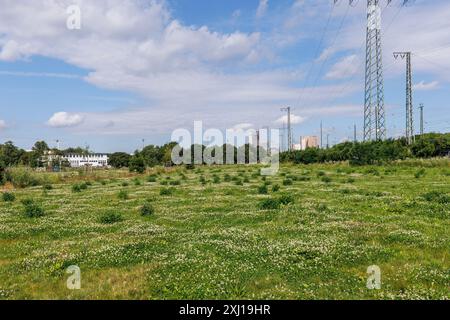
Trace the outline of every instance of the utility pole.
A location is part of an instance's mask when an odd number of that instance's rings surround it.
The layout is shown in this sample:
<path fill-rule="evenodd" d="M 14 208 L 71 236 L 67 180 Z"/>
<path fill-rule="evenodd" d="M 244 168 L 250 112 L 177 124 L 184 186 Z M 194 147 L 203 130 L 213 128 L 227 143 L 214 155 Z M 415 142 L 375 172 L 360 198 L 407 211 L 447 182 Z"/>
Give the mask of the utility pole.
<path fill-rule="evenodd" d="M 424 134 L 424 105 L 425 104 L 421 103 L 419 108 L 420 110 L 420 133 L 422 137 Z"/>
<path fill-rule="evenodd" d="M 288 108 L 282 108 L 281 111 L 286 111 L 287 113 L 287 123 L 288 121 L 287 128 L 288 133 L 287 131 L 288 148 L 288 152 L 291 152 L 292 150 L 292 137 L 291 118 L 291 107 L 286 107 Z"/>
<path fill-rule="evenodd" d="M 320 148 L 323 149 L 323 123 L 321 120 L 320 127 Z"/>
<path fill-rule="evenodd" d="M 357 141 L 357 128 L 355 123 L 354 128 L 354 143 L 358 142 Z"/>
<path fill-rule="evenodd" d="M 367 0 L 367 23 L 366 46 L 365 88 L 364 121 L 364 141 L 376 140 L 385 140 L 387 136 L 386 127 L 386 122 L 384 96 L 384 80 L 383 75 L 381 31 L 381 15 L 380 0 Z"/>
<path fill-rule="evenodd" d="M 326 148 L 329 149 L 329 136 L 330 136 L 328 132 L 327 135 L 327 141 Z"/>
<path fill-rule="evenodd" d="M 395 59 L 401 58 L 402 59 L 406 59 L 406 137 L 408 144 L 412 144 L 415 138 L 414 130 L 413 107 L 412 81 L 412 71 L 411 56 L 411 52 L 394 52 L 393 54 Z"/>

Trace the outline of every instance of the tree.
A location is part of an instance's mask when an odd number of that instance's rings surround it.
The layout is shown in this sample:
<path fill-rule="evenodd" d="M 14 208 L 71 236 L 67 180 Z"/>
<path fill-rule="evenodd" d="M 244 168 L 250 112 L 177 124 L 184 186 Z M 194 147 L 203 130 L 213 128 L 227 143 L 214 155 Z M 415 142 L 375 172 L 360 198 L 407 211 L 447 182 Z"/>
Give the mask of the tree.
<path fill-rule="evenodd" d="M 34 145 L 32 149 L 33 151 L 37 152 L 40 156 L 44 155 L 45 152 L 50 150 L 49 146 L 48 145 L 45 141 L 37 141 Z"/>
<path fill-rule="evenodd" d="M 120 168 L 129 167 L 130 163 L 131 156 L 129 154 L 122 152 L 116 152 L 118 153 L 113 153 L 109 158 L 109 165 L 110 165 L 115 168 Z"/>
<path fill-rule="evenodd" d="M 130 172 L 136 172 L 141 174 L 145 172 L 146 168 L 145 162 L 143 157 L 138 153 L 137 153 L 131 158 L 130 162 L 129 167 Z"/>
<path fill-rule="evenodd" d="M 4 161 L 3 162 L 6 167 L 12 166 L 18 164 L 25 151 L 18 148 L 10 141 L 9 141 L 4 144 L 0 146 L 0 161 Z"/>

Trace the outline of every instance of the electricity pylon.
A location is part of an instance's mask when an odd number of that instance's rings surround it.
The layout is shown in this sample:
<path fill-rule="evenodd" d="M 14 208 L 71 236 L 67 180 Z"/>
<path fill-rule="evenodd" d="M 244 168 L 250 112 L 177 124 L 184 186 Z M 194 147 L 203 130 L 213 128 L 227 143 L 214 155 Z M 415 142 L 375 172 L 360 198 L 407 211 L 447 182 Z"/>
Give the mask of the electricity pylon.
<path fill-rule="evenodd" d="M 282 108 L 281 111 L 286 111 L 287 113 L 287 131 L 288 148 L 288 152 L 291 152 L 292 150 L 293 145 L 292 141 L 292 137 L 291 118 L 291 107 L 286 107 L 288 108 Z"/>
<path fill-rule="evenodd" d="M 384 99 L 384 86 L 382 58 L 381 27 L 381 10 L 379 0 L 367 0 L 367 24 L 366 47 L 365 89 L 364 125 L 364 141 L 369 141 L 374 139 L 379 140 L 385 140 L 387 135 L 386 128 L 385 106 Z"/>
<path fill-rule="evenodd" d="M 408 144 L 412 144 L 415 139 L 414 129 L 413 108 L 412 82 L 412 71 L 411 56 L 411 52 L 394 52 L 394 58 L 397 59 L 400 57 L 402 59 L 406 59 L 406 139 Z"/>

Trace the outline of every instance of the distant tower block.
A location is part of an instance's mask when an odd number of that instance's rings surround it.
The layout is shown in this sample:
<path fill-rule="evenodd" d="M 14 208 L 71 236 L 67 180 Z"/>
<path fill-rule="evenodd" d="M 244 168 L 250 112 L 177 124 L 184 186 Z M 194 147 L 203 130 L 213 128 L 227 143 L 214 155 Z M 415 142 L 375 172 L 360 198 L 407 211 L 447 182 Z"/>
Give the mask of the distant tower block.
<path fill-rule="evenodd" d="M 374 139 L 379 140 L 385 140 L 387 135 L 386 128 L 385 108 L 384 99 L 384 86 L 382 61 L 381 24 L 381 15 L 380 0 L 367 0 L 367 25 L 366 48 L 365 88 L 364 126 L 364 141 L 369 141 Z"/>

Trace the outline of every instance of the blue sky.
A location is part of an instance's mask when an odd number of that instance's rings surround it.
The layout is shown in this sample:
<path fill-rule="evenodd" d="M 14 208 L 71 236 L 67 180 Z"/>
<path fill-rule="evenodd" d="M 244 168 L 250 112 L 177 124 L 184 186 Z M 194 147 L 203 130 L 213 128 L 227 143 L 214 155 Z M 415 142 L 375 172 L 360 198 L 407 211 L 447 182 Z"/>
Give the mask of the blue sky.
<path fill-rule="evenodd" d="M 354 123 L 361 131 L 363 116 L 364 49 L 366 8 L 362 0 L 352 8 L 342 0 L 336 5 L 327 0 L 221 0 L 212 1 L 200 0 L 60 1 L 0 0 L 0 124 L 0 143 L 9 140 L 28 150 L 36 140 L 44 139 L 54 146 L 57 139 L 62 141 L 62 147 L 87 145 L 97 152 L 132 151 L 140 147 L 144 138 L 146 143 L 161 144 L 169 141 L 172 132 L 179 128 L 192 129 L 194 120 L 202 120 L 207 128 L 264 127 L 280 128 L 283 121 L 280 107 L 291 106 L 294 110 L 294 141 L 305 135 L 317 135 L 321 120 L 333 144 L 352 137 Z M 416 0 L 404 8 L 395 0 L 389 8 L 382 5 L 385 90 L 389 136 L 399 136 L 404 132 L 405 64 L 392 58 L 392 51 L 413 51 L 415 110 L 424 102 L 427 131 L 450 132 L 449 92 L 450 72 L 450 4 L 447 0 L 425 1 Z M 65 26 L 68 16 L 66 8 L 76 3 L 81 9 L 81 30 L 70 30 Z"/>

